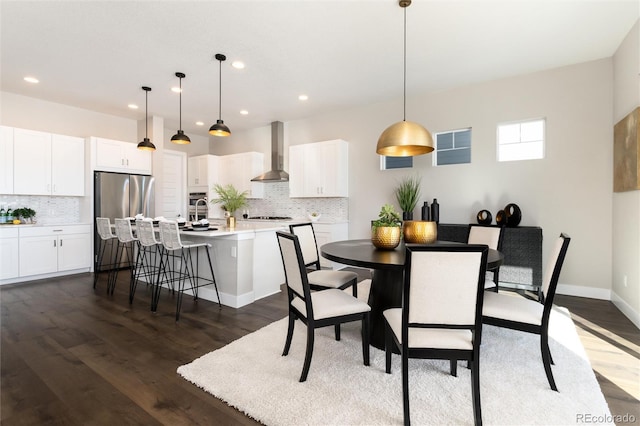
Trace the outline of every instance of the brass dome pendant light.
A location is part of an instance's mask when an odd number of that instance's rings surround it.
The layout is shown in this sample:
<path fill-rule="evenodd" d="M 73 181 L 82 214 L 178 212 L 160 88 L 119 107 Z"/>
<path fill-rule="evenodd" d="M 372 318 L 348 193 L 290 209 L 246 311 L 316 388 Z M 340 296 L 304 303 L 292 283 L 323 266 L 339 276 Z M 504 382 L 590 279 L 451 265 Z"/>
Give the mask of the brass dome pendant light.
<path fill-rule="evenodd" d="M 432 137 L 429 131 L 421 125 L 414 122 L 406 121 L 406 8 L 411 4 L 411 0 L 399 0 L 399 6 L 404 9 L 404 70 L 403 81 L 404 85 L 403 98 L 403 121 L 394 124 L 385 129 L 379 138 L 376 150 L 377 154 L 381 155 L 397 157 L 417 156 L 434 151 L 434 146 Z"/>
<path fill-rule="evenodd" d="M 150 87 L 143 86 L 142 88 L 145 92 L 145 138 L 136 147 L 141 150 L 151 151 L 155 151 L 156 149 L 155 145 L 149 140 L 148 135 L 148 92 L 152 90 Z"/>
<path fill-rule="evenodd" d="M 215 59 L 219 61 L 220 66 L 219 81 L 219 117 L 216 124 L 212 125 L 209 130 L 209 134 L 222 137 L 229 136 L 231 133 L 230 129 L 226 126 L 221 118 L 221 68 L 222 62 L 226 60 L 226 56 L 219 53 L 215 55 Z"/>
<path fill-rule="evenodd" d="M 191 144 L 190 138 L 186 135 L 182 129 L 181 122 L 181 97 L 182 93 L 181 82 L 184 77 L 185 79 L 185 74 L 180 72 L 176 72 L 175 74 L 179 79 L 180 82 L 179 87 L 179 129 L 176 134 L 171 137 L 171 142 L 177 144 Z"/>

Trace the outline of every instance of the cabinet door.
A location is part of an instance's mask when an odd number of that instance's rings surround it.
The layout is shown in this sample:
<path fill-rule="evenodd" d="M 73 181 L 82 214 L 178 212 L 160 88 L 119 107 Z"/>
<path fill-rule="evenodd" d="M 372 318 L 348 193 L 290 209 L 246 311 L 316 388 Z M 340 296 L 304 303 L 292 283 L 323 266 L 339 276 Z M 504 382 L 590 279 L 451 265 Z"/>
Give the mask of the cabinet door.
<path fill-rule="evenodd" d="M 72 234 L 60 235 L 58 241 L 58 271 L 63 271 L 76 269 L 89 268 L 91 265 L 91 241 L 90 234 Z"/>
<path fill-rule="evenodd" d="M 0 194 L 13 194 L 14 192 L 13 182 L 14 174 L 14 159 L 13 148 L 14 144 L 13 139 L 13 128 L 10 127 L 0 126 Z"/>
<path fill-rule="evenodd" d="M 208 177 L 207 178 L 208 164 L 208 155 L 200 156 L 190 157 L 188 160 L 188 186 L 196 186 L 207 185 Z"/>
<path fill-rule="evenodd" d="M 325 197 L 348 197 L 348 145 L 345 141 L 337 140 L 318 144 L 318 149 L 315 154 L 319 160 L 318 163 L 321 164 L 322 170 L 318 175 L 323 178 L 318 183 L 320 190 L 320 196 Z"/>
<path fill-rule="evenodd" d="M 130 173 L 148 174 L 152 174 L 152 153 L 148 151 L 137 149 L 137 144 L 122 142 L 122 144 L 126 166 Z"/>
<path fill-rule="evenodd" d="M 51 195 L 51 134 L 40 132 L 21 129 L 14 129 L 14 194 L 37 195 Z"/>
<path fill-rule="evenodd" d="M 25 276 L 56 272 L 57 270 L 57 263 L 58 241 L 56 236 L 36 236 L 34 237 L 21 237 L 19 244 L 19 270 L 20 276 Z"/>
<path fill-rule="evenodd" d="M 111 171 L 121 171 L 126 169 L 125 159 L 123 155 L 122 142 L 100 138 L 96 138 L 96 169 Z"/>
<path fill-rule="evenodd" d="M 85 182 L 85 172 L 84 139 L 74 137 L 59 135 L 52 135 L 52 195 L 79 196 L 84 196 Z"/>
<path fill-rule="evenodd" d="M 15 238 L 0 238 L 0 279 L 7 279 L 19 277 L 19 240 L 16 236 Z"/>

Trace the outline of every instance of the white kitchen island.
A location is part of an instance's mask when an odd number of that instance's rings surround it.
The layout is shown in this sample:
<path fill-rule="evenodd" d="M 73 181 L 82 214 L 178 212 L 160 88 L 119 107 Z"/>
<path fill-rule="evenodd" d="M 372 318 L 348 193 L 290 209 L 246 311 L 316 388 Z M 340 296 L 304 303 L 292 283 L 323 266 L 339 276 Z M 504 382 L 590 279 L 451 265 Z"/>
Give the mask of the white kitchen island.
<path fill-rule="evenodd" d="M 180 231 L 183 242 L 190 241 L 197 243 L 205 242 L 211 244 L 210 252 L 221 303 L 227 306 L 238 308 L 280 291 L 280 287 L 285 281 L 283 266 L 275 231 L 280 230 L 288 230 L 288 222 L 280 224 L 268 223 L 250 223 L 238 222 L 235 228 L 227 228 L 225 224 L 211 222 L 210 227 L 219 229 L 206 231 Z M 212 284 L 198 289 L 199 298 L 217 302 L 216 294 Z M 210 277 L 206 253 L 200 248 L 199 253 L 199 274 L 204 277 Z"/>

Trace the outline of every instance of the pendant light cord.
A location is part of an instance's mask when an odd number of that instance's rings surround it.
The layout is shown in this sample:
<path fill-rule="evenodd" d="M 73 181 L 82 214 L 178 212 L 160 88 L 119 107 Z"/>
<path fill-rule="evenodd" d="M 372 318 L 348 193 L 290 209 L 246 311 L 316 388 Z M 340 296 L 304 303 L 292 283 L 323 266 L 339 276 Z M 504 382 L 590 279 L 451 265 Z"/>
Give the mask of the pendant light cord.
<path fill-rule="evenodd" d="M 148 139 L 148 92 L 149 91 L 145 90 L 145 139 Z"/>
<path fill-rule="evenodd" d="M 406 7 L 403 8 L 404 14 L 404 28 L 403 51 L 403 121 L 406 121 L 406 32 L 407 34 L 406 26 L 407 28 L 406 19 Z"/>
<path fill-rule="evenodd" d="M 221 95 L 222 97 L 221 88 L 221 68 L 222 60 L 219 60 L 219 120 L 221 120 Z"/>
<path fill-rule="evenodd" d="M 180 77 L 179 82 L 180 95 L 179 96 L 179 130 L 182 130 L 181 121 L 181 98 L 182 90 L 181 85 L 182 77 Z"/>

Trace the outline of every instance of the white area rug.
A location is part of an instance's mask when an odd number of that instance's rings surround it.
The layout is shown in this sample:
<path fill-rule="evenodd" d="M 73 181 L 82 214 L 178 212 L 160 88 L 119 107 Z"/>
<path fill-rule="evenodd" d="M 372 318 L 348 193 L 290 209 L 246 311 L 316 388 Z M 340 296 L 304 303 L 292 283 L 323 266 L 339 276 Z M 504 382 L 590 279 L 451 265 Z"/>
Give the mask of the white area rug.
<path fill-rule="evenodd" d="M 288 322 L 284 318 L 179 368 L 177 372 L 189 381 L 251 417 L 267 425 L 382 425 L 403 424 L 400 356 L 394 354 L 391 375 L 384 373 L 384 352 L 371 347 L 371 367 L 363 366 L 358 323 L 343 325 L 342 341 L 334 341 L 332 327 L 317 331 L 311 368 L 306 383 L 299 383 L 305 349 L 306 328 L 298 320 L 289 356 L 281 356 Z M 555 364 L 553 370 L 559 394 L 549 388 L 540 355 L 538 336 L 488 326 L 484 327 L 480 367 L 482 416 L 485 425 L 554 425 L 596 423 L 607 423 L 610 413 L 568 312 L 562 308 L 552 312 L 550 345 Z M 473 424 L 470 375 L 465 362 L 459 362 L 458 377 L 449 375 L 449 361 L 409 360 L 409 377 L 412 421 L 414 425 Z M 591 416 L 587 423 L 584 416 Z"/>

